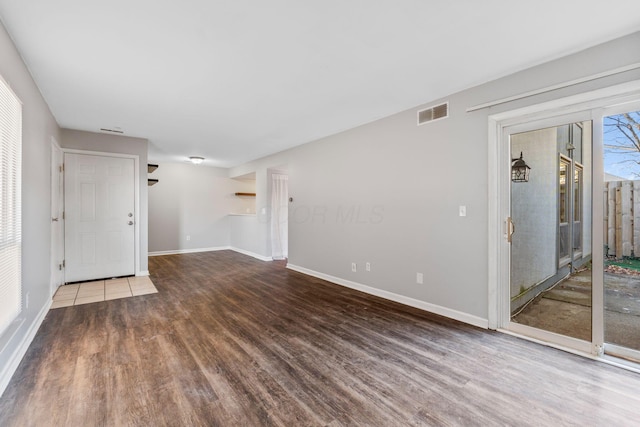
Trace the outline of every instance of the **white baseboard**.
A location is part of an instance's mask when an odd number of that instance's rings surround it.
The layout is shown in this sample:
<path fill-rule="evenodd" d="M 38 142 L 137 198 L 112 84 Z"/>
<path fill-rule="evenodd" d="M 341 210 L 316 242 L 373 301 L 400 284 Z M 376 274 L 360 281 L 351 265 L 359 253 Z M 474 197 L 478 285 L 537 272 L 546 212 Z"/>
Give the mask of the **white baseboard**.
<path fill-rule="evenodd" d="M 253 257 L 262 261 L 273 261 L 272 257 L 267 257 L 253 252 L 234 247 L 230 247 L 230 249 L 236 252 Z"/>
<path fill-rule="evenodd" d="M 355 282 L 318 272 L 302 267 L 291 264 L 287 264 L 287 268 L 304 274 L 322 279 L 345 287 L 353 289 L 412 307 L 453 319 L 482 328 L 488 329 L 488 320 L 473 315 L 408 297 Z"/>
<path fill-rule="evenodd" d="M 150 274 L 148 270 L 146 271 L 140 271 L 135 274 L 135 276 L 149 276 Z"/>
<path fill-rule="evenodd" d="M 161 251 L 149 252 L 148 256 L 158 256 L 169 255 L 182 254 L 204 252 L 227 250 L 231 250 L 263 261 L 272 261 L 272 258 L 265 256 L 249 251 L 235 247 L 229 246 L 223 246 L 221 247 L 200 248 L 194 249 L 188 249 L 165 251 Z M 147 271 L 147 275 L 149 274 Z"/>
<path fill-rule="evenodd" d="M 32 323 L 27 332 L 9 360 L 8 364 L 5 367 L 0 373 L 0 397 L 4 393 L 11 379 L 27 351 L 52 304 L 52 300 L 48 298 L 48 301 L 42 308 Z"/>
<path fill-rule="evenodd" d="M 233 249 L 229 246 L 224 246 L 220 247 L 199 248 L 191 249 L 181 249 L 177 250 L 161 251 L 149 252 L 147 256 L 157 256 L 170 255 L 191 253 L 208 252 L 213 251 L 228 250 Z"/>

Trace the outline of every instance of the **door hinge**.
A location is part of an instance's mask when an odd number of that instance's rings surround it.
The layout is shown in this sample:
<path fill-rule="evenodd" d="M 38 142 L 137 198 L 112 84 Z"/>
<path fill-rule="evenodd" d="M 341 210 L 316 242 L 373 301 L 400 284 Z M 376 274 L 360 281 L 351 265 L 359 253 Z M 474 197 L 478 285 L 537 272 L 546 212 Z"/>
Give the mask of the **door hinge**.
<path fill-rule="evenodd" d="M 63 260 L 61 266 L 63 268 L 67 267 L 66 266 L 66 260 Z"/>
<path fill-rule="evenodd" d="M 62 214 L 62 218 L 64 221 L 65 217 L 65 211 L 63 211 Z"/>
<path fill-rule="evenodd" d="M 64 164 L 62 164 L 59 166 L 59 170 L 61 173 L 64 172 Z"/>

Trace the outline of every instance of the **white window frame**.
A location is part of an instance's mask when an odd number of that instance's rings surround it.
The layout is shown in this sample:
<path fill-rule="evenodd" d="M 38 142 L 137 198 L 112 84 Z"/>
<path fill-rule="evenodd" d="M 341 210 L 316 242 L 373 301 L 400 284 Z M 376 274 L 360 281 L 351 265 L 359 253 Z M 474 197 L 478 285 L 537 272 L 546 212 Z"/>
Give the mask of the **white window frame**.
<path fill-rule="evenodd" d="M 0 76 L 0 230 L 0 335 L 4 334 L 18 317 L 22 311 L 22 289 L 21 258 L 22 246 L 21 223 L 22 123 L 22 103 L 6 82 Z"/>

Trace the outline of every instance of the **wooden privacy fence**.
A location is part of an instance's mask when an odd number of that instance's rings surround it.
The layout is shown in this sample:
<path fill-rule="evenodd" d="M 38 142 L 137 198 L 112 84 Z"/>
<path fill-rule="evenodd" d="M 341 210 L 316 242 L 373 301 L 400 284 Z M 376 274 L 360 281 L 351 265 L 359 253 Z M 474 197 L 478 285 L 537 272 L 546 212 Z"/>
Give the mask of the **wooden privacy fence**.
<path fill-rule="evenodd" d="M 615 181 L 605 182 L 605 256 L 619 258 L 627 257 L 640 257 L 640 180 L 632 181 Z"/>

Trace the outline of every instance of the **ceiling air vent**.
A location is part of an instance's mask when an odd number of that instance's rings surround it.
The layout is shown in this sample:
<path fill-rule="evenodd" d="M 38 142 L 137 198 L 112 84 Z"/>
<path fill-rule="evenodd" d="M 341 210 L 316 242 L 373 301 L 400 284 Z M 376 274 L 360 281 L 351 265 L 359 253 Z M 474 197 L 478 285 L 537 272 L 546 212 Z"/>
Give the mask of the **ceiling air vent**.
<path fill-rule="evenodd" d="M 418 126 L 435 120 L 446 118 L 448 117 L 448 102 L 440 105 L 434 106 L 430 108 L 418 111 Z"/>
<path fill-rule="evenodd" d="M 106 132 L 119 134 L 123 134 L 124 132 L 119 128 L 112 129 L 106 128 L 100 128 L 100 131 Z"/>

